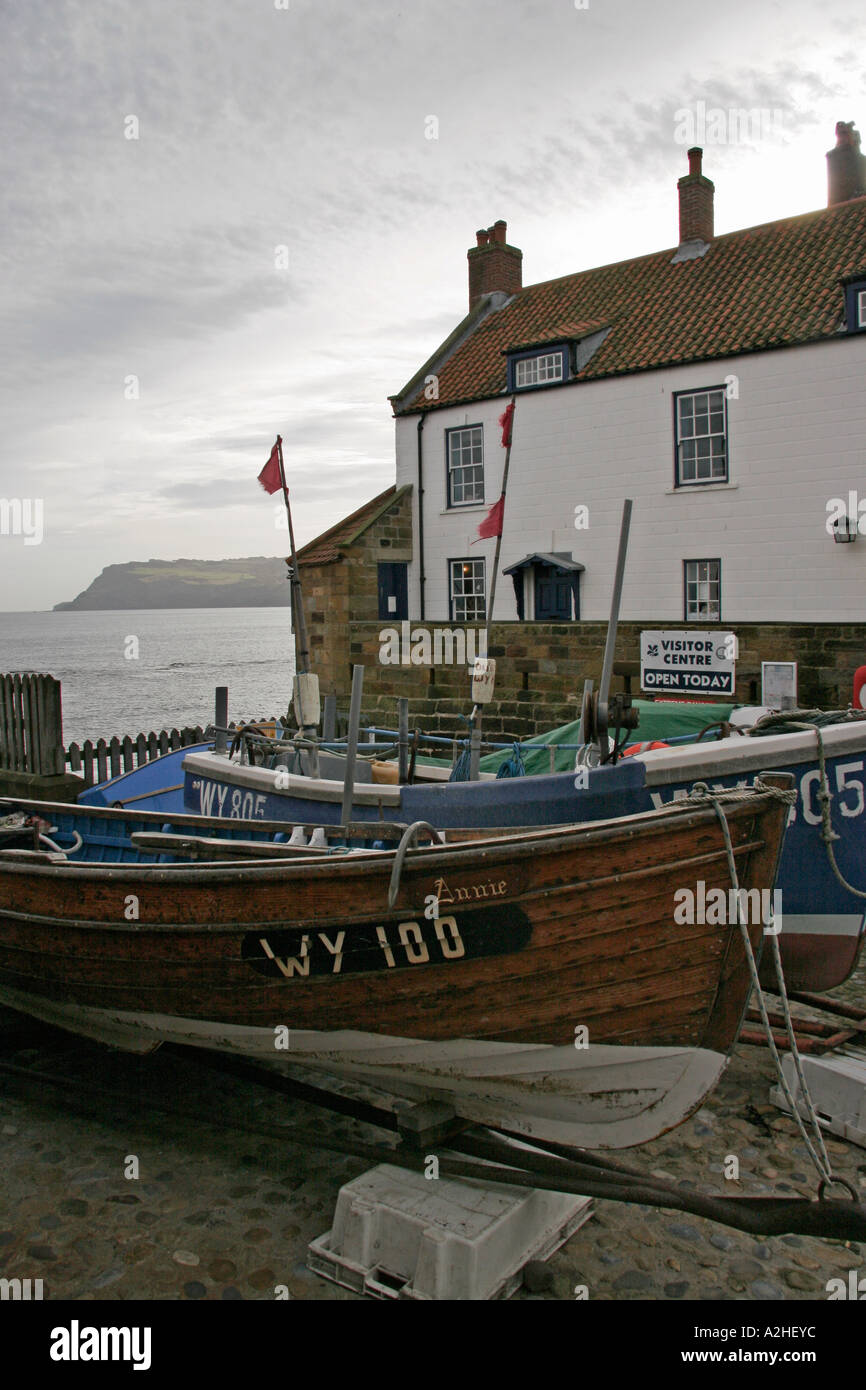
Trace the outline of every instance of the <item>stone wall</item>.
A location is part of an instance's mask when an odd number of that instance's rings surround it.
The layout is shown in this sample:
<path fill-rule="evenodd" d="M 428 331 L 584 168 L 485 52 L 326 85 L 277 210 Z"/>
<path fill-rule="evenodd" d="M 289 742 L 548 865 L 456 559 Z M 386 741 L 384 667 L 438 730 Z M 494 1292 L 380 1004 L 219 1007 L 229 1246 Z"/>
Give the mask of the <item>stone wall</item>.
<path fill-rule="evenodd" d="M 412 558 L 412 496 L 411 489 L 396 498 L 393 504 L 356 539 L 340 548 L 340 558 L 328 563 L 308 564 L 301 559 L 301 573 L 312 666 L 319 676 L 321 695 L 335 692 L 341 700 L 351 688 L 350 621 L 368 622 L 378 633 L 378 562 L 409 562 Z"/>
<path fill-rule="evenodd" d="M 484 732 L 526 738 L 576 718 L 585 678 L 600 679 L 606 623 L 549 624 L 505 622 L 492 624 L 489 655 L 497 659 L 496 700 L 485 713 Z M 365 664 L 364 717 L 391 728 L 396 722 L 396 699 L 402 695 L 410 699 L 410 720 L 430 732 L 452 733 L 462 727 L 458 716 L 470 713 L 470 684 L 466 667 L 453 660 L 460 650 L 441 634 L 463 632 L 467 660 L 471 655 L 476 629 L 457 623 L 440 627 L 440 660 L 427 665 L 394 664 L 394 659 L 423 654 L 421 633 L 428 633 L 427 644 L 432 655 L 437 624 L 412 622 L 402 632 L 400 624 L 352 620 L 348 624 L 348 660 L 343 681 L 336 687 L 342 709 L 348 701 L 351 663 Z M 736 695 L 739 703 L 760 701 L 761 660 L 798 660 L 800 706 L 844 707 L 851 701 L 854 669 L 866 662 L 866 625 L 755 624 L 732 627 L 739 640 Z M 627 623 L 619 625 L 613 691 L 627 689 L 639 696 L 639 633 L 651 623 Z M 694 632 L 694 626 L 665 624 L 666 628 Z M 394 632 L 400 649 L 389 638 Z"/>

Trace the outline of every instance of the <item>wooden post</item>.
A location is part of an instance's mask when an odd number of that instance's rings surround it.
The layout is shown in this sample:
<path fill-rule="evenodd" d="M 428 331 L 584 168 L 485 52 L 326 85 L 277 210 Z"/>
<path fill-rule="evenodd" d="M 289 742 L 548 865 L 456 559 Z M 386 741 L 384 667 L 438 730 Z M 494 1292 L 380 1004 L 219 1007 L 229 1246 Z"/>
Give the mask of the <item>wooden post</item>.
<path fill-rule="evenodd" d="M 219 732 L 228 728 L 228 687 L 224 686 L 215 687 L 215 708 L 214 721 L 216 728 L 214 751 L 219 754 L 225 754 L 227 750 L 227 736 L 225 732 Z"/>
<path fill-rule="evenodd" d="M 618 552 L 611 606 L 611 610 L 606 639 L 601 678 L 598 699 L 599 705 L 607 705 L 611 679 L 628 542 L 632 505 L 632 499 L 624 499 Z M 602 760 L 606 759 L 608 752 L 608 737 L 606 731 L 599 741 L 599 749 Z"/>
<path fill-rule="evenodd" d="M 364 675 L 364 665 L 354 665 L 352 683 L 347 750 L 342 803 L 341 825 L 347 827 L 351 820 L 354 785 L 354 778 L 359 732 Z"/>
<path fill-rule="evenodd" d="M 579 745 L 583 745 L 588 742 L 584 725 L 584 710 L 586 706 L 588 697 L 591 697 L 594 687 L 594 682 L 590 677 L 584 680 L 584 687 L 579 714 L 579 724 L 577 740 Z"/>
<path fill-rule="evenodd" d="M 336 732 L 337 700 L 336 694 L 332 693 L 325 696 L 323 708 L 323 715 L 322 736 L 324 742 L 335 742 Z"/>
<path fill-rule="evenodd" d="M 473 709 L 473 726 L 470 737 L 470 764 L 469 781 L 479 780 L 479 771 L 481 740 L 481 731 L 483 706 L 475 705 Z"/>
<path fill-rule="evenodd" d="M 400 785 L 404 785 L 408 778 L 409 744 L 409 700 L 401 696 L 398 700 L 398 780 Z"/>

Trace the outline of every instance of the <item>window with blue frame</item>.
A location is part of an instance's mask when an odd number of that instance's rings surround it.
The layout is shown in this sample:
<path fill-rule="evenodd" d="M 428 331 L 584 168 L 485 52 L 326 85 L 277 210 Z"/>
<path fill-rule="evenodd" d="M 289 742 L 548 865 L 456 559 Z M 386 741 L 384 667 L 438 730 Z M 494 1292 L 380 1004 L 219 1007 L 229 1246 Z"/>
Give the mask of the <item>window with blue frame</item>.
<path fill-rule="evenodd" d="M 508 390 L 512 392 L 532 388 L 558 384 L 568 379 L 568 348 L 564 344 L 525 352 L 509 354 L 507 368 Z"/>
<path fill-rule="evenodd" d="M 446 430 L 447 484 L 447 506 L 454 507 L 481 503 L 485 501 L 483 457 L 483 427 L 478 425 Z"/>
<path fill-rule="evenodd" d="M 701 621 L 717 622 L 721 620 L 720 586 L 721 582 L 721 564 L 720 559 L 684 560 L 684 620 L 688 622 Z"/>
<path fill-rule="evenodd" d="M 857 332 L 866 330 L 866 273 L 856 273 L 843 283 L 845 299 L 845 317 L 848 332 Z"/>
<path fill-rule="evenodd" d="M 676 439 L 676 468 L 675 483 L 676 487 L 728 481 L 728 456 L 725 388 L 721 387 L 693 392 L 674 393 Z"/>
<path fill-rule="evenodd" d="M 451 620 L 468 622 L 485 620 L 486 615 L 486 573 L 485 560 L 480 558 L 449 559 L 449 595 Z"/>

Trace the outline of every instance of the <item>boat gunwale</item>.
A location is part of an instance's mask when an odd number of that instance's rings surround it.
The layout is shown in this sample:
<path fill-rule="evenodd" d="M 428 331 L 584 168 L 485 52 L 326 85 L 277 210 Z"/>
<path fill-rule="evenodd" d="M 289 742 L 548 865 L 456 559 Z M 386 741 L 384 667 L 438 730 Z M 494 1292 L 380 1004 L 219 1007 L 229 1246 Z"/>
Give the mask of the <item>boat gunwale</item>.
<path fill-rule="evenodd" d="M 71 917 L 59 917 L 20 911 L 0 905 L 0 920 L 21 921 L 43 926 L 88 930 L 129 932 L 136 935 L 148 932 L 163 933 L 167 932 L 218 935 L 259 930 L 272 931 L 289 927 L 293 930 L 317 930 L 341 925 L 347 929 L 406 918 L 406 906 L 354 914 L 348 923 L 345 913 L 329 916 L 284 918 L 260 921 L 250 918 L 232 922 L 207 923 L 201 922 L 172 923 L 143 921 L 139 919 L 117 921 Z M 521 903 L 535 899 L 551 897 L 576 890 L 589 891 L 613 884 L 625 883 L 678 870 L 712 865 L 727 858 L 724 846 L 715 851 L 585 879 L 518 891 L 503 897 L 502 903 Z M 767 841 L 750 839 L 732 847 L 735 858 L 759 852 L 766 847 Z M 460 903 L 461 913 L 489 905 L 488 899 Z"/>
<path fill-rule="evenodd" d="M 413 867 L 438 868 L 453 864 L 456 855 L 464 864 L 486 864 L 500 852 L 515 860 L 535 856 L 540 846 L 552 855 L 575 849 L 664 834 L 674 821 L 685 831 L 719 822 L 713 805 L 680 800 L 654 809 L 598 822 L 577 822 L 571 825 L 530 829 L 520 828 L 486 838 L 415 847 L 407 851 L 404 872 Z M 55 879 L 61 876 L 100 881 L 125 881 L 139 875 L 153 882 L 219 882 L 224 879 L 238 883 L 338 875 L 342 879 L 371 876 L 393 862 L 396 850 L 385 850 L 356 857 L 349 853 L 304 858 L 222 861 L 217 864 L 161 864 L 134 862 L 106 864 L 88 860 L 68 860 L 62 863 L 42 864 L 0 859 L 0 875 Z M 767 792 L 733 788 L 716 794 L 727 815 L 736 818 L 768 812 L 775 799 Z M 125 817 L 125 812 L 115 811 L 115 816 Z"/>

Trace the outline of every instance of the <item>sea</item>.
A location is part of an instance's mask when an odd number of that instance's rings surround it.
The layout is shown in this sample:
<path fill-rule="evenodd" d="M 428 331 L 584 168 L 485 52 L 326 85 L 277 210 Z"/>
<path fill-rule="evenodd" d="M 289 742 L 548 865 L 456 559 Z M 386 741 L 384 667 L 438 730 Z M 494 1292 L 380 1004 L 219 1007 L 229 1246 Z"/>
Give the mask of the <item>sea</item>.
<path fill-rule="evenodd" d="M 61 681 L 64 744 L 199 725 L 214 721 L 214 687 L 228 686 L 230 721 L 256 719 L 284 713 L 289 706 L 295 661 L 288 611 L 282 608 L 193 609 L 0 613 L 0 673 L 33 672 L 50 674 Z"/>

